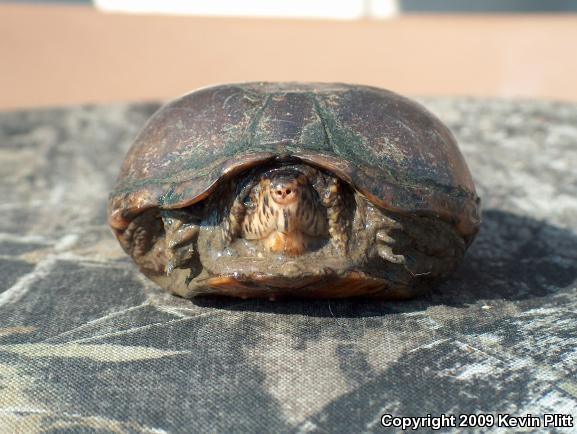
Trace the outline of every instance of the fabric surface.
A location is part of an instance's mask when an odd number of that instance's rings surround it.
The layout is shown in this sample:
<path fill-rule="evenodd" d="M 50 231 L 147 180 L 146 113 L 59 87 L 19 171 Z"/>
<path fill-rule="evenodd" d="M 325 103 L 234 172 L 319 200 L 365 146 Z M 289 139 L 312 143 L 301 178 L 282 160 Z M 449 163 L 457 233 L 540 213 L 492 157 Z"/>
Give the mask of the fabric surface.
<path fill-rule="evenodd" d="M 157 104 L 95 106 L 0 114 L 0 433 L 47 433 L 330 432 L 386 432 L 380 417 L 387 413 L 400 416 L 482 413 L 541 416 L 547 413 L 577 415 L 577 105 L 542 102 L 459 99 L 437 99 L 423 101 L 454 131 L 476 181 L 484 210 L 481 232 L 454 277 L 425 297 L 407 302 L 381 302 L 364 300 L 267 302 L 212 298 L 190 301 L 168 295 L 140 275 L 106 227 L 105 199 L 132 138 Z"/>

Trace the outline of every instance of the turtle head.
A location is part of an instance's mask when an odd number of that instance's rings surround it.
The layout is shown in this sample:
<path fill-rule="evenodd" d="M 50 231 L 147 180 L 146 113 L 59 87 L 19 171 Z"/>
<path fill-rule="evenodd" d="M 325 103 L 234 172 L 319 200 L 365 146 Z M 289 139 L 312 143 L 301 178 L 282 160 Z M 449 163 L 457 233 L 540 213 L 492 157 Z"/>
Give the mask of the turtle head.
<path fill-rule="evenodd" d="M 303 183 L 302 176 L 292 171 L 285 171 L 287 170 L 274 173 L 265 187 L 268 189 L 268 194 L 275 203 L 281 206 L 297 203 L 301 197 L 301 187 Z"/>
<path fill-rule="evenodd" d="M 269 170 L 262 175 L 258 183 L 250 194 L 253 207 L 243 215 L 241 235 L 244 239 L 262 242 L 267 250 L 292 255 L 299 255 L 307 251 L 310 246 L 318 243 L 314 242 L 316 238 L 321 238 L 327 236 L 327 218 L 326 211 L 320 204 L 319 196 L 304 173 L 292 167 L 282 167 Z"/>
<path fill-rule="evenodd" d="M 266 196 L 273 202 L 275 207 L 297 207 L 300 205 L 307 206 L 305 202 L 314 200 L 314 195 L 309 194 L 311 187 L 309 180 L 305 174 L 297 170 L 290 168 L 283 168 L 279 169 L 273 169 L 264 174 L 261 180 L 261 187 Z"/>

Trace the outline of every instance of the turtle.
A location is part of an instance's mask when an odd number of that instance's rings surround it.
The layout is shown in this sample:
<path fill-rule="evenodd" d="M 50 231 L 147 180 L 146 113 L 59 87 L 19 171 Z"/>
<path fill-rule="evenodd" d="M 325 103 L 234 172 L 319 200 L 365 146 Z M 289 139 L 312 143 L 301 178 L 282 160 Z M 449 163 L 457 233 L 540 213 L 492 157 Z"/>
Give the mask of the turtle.
<path fill-rule="evenodd" d="M 120 243 L 145 275 L 173 294 L 187 298 L 206 295 L 277 299 L 288 297 L 337 298 L 359 296 L 399 299 L 421 295 L 452 274 L 477 234 L 480 224 L 480 202 L 469 170 L 452 133 L 435 115 L 413 100 L 379 87 L 338 83 L 250 82 L 204 87 L 167 103 L 151 116 L 129 149 L 108 202 L 108 222 Z"/>

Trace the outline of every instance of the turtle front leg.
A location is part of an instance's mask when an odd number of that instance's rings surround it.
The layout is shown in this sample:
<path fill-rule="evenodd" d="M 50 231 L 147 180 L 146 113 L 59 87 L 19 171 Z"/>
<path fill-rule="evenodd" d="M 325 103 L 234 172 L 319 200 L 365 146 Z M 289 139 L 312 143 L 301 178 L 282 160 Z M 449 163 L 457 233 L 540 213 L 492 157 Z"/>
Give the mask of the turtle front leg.
<path fill-rule="evenodd" d="M 247 211 L 247 207 L 245 203 L 246 198 L 250 195 L 257 182 L 248 182 L 240 191 L 236 196 L 231 206 L 227 217 L 224 218 L 222 227 L 223 233 L 223 238 L 225 245 L 229 245 L 242 234 L 242 225 Z"/>
<path fill-rule="evenodd" d="M 435 218 L 422 216 L 398 216 L 393 218 L 383 211 L 376 233 L 375 245 L 378 256 L 388 263 L 399 266 L 409 279 L 420 278 L 441 278 L 452 272 L 456 266 L 464 251 L 464 241 L 449 224 Z"/>
<path fill-rule="evenodd" d="M 404 228 L 402 223 L 387 212 L 376 208 L 371 204 L 365 211 L 367 221 L 373 224 L 376 230 L 374 246 L 377 255 L 385 261 L 392 264 L 405 264 L 406 260 L 404 255 L 412 242 L 404 232 Z"/>
<path fill-rule="evenodd" d="M 181 210 L 163 210 L 161 215 L 165 231 L 165 253 L 167 260 L 165 271 L 169 276 L 175 268 L 190 268 L 194 258 L 198 256 L 197 241 L 200 229 L 198 222 L 190 212 Z"/>
<path fill-rule="evenodd" d="M 323 205 L 327 208 L 328 229 L 332 245 L 339 253 L 346 254 L 349 237 L 348 230 L 349 220 L 345 214 L 346 210 L 339 180 L 333 177 L 322 196 Z"/>
<path fill-rule="evenodd" d="M 244 203 L 244 198 L 237 197 L 234 201 L 229 213 L 228 218 L 225 218 L 223 224 L 223 238 L 226 245 L 228 245 L 238 237 L 241 233 L 242 225 L 246 212 L 246 207 Z"/>

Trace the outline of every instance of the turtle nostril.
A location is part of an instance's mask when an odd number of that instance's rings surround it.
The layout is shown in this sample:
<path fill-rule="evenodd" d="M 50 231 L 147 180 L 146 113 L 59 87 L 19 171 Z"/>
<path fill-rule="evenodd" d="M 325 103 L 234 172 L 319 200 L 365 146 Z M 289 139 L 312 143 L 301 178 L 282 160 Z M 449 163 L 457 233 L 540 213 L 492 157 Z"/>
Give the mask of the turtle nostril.
<path fill-rule="evenodd" d="M 295 200 L 296 200 L 298 192 L 298 188 L 295 188 L 294 183 L 284 181 L 276 183 L 270 193 L 275 201 L 280 202 L 278 203 L 286 204 Z"/>

